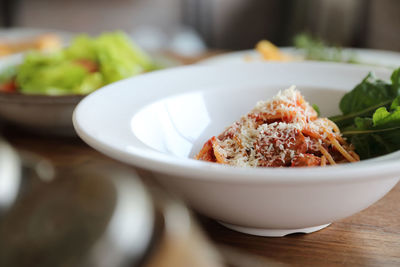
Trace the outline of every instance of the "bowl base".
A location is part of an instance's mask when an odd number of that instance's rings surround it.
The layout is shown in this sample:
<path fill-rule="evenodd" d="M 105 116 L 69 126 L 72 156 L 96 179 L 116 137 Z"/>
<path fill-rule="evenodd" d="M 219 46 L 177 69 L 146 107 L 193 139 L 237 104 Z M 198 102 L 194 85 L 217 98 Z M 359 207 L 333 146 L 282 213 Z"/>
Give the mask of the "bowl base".
<path fill-rule="evenodd" d="M 282 237 L 290 234 L 299 233 L 310 233 L 318 231 L 330 225 L 330 223 L 322 225 L 312 227 L 296 229 L 269 229 L 257 228 L 245 227 L 226 223 L 218 221 L 221 224 L 226 227 L 235 231 L 252 235 L 262 236 L 269 237 Z"/>

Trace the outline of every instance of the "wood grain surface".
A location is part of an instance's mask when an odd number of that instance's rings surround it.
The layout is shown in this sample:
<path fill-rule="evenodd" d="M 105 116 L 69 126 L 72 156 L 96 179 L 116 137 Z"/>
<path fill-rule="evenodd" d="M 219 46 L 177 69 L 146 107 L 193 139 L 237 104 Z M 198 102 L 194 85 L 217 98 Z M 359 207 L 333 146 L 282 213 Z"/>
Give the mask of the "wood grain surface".
<path fill-rule="evenodd" d="M 200 215 L 196 216 L 209 238 L 218 246 L 227 246 L 257 257 L 263 258 L 278 265 L 327 266 L 400 266 L 400 183 L 389 194 L 369 208 L 355 215 L 335 223 L 320 231 L 310 234 L 295 234 L 279 238 L 270 238 L 253 236 L 239 233 L 228 229 L 211 220 Z M 78 168 L 86 164 L 101 164 L 105 162 L 113 162 L 122 166 L 126 166 L 106 157 L 88 146 L 77 138 L 62 138 L 35 136 L 8 127 L 4 129 L 2 133 L 6 140 L 18 149 L 31 151 L 50 160 L 56 167 L 59 173 L 71 168 Z M 138 170 L 144 180 L 148 180 L 149 176 L 146 171 Z"/>

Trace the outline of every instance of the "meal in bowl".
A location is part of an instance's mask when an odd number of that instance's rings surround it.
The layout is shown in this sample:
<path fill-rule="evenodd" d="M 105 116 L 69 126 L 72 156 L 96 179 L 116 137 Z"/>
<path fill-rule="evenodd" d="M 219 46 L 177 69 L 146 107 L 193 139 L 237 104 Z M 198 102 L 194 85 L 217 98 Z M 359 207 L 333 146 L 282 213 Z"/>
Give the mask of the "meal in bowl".
<path fill-rule="evenodd" d="M 95 38 L 92 38 L 86 35 L 80 35 L 74 38 L 71 44 L 67 47 L 56 51 L 46 52 L 33 51 L 26 54 L 21 64 L 7 69 L 0 75 L 0 92 L 48 95 L 85 95 L 107 84 L 129 77 L 156 69 L 157 67 L 153 60 L 124 34 L 121 32 L 105 33 Z"/>
<path fill-rule="evenodd" d="M 178 194 L 198 212 L 222 223 L 232 229 L 247 233 L 268 236 L 281 236 L 291 233 L 316 231 L 334 222 L 359 212 L 383 197 L 399 180 L 400 165 L 398 161 L 400 152 L 393 153 L 382 160 L 375 160 L 324 167 L 296 168 L 264 168 L 236 167 L 199 161 L 192 159 L 207 139 L 224 131 L 223 126 L 227 126 L 248 112 L 258 100 L 271 98 L 281 89 L 296 84 L 308 101 L 320 105 L 322 116 L 339 114 L 338 104 L 342 96 L 358 83 L 372 70 L 382 79 L 389 79 L 391 73 L 390 69 L 346 64 L 338 64 L 315 62 L 291 62 L 287 63 L 234 64 L 223 66 L 200 66 L 176 68 L 166 72 L 160 71 L 115 83 L 90 95 L 80 102 L 74 114 L 74 125 L 80 137 L 91 146 L 108 156 L 139 168 L 148 170 L 159 183 Z M 140 88 L 148 94 L 139 94 L 131 88 Z M 370 78 L 365 89 L 375 86 Z M 372 115 L 361 115 L 365 118 Z M 356 97 L 361 102 L 362 98 Z"/>
<path fill-rule="evenodd" d="M 359 160 L 358 155 L 354 152 L 354 148 L 345 141 L 342 137 L 338 128 L 333 122 L 326 118 L 318 118 L 317 112 L 302 96 L 299 91 L 293 86 L 279 93 L 271 101 L 260 101 L 253 110 L 229 127 L 217 137 L 213 137 L 205 143 L 204 147 L 196 157 L 197 159 L 238 166 L 261 167 L 284 167 L 319 166 L 332 165 L 342 162 L 354 162 Z"/>
<path fill-rule="evenodd" d="M 390 83 L 375 78 L 371 73 L 359 84 L 342 98 L 340 105 L 343 114 L 329 118 L 318 118 L 318 112 L 319 108 L 306 102 L 298 90 L 293 86 L 278 94 L 271 100 L 258 102 L 254 109 L 227 128 L 218 137 L 214 136 L 207 141 L 195 158 L 199 160 L 244 167 L 300 167 L 334 165 L 338 163 L 353 162 L 386 154 L 400 149 L 400 68 L 393 72 Z"/>

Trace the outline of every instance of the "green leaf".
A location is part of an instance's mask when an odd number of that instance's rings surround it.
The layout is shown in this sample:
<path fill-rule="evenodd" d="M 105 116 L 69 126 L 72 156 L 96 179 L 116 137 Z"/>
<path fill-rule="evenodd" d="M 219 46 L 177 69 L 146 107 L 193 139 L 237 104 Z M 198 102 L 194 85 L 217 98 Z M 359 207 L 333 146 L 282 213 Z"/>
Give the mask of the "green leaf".
<path fill-rule="evenodd" d="M 382 108 L 377 109 L 372 118 L 374 127 L 377 128 L 384 128 L 395 127 L 400 125 L 400 107 L 395 108 L 392 112 L 388 112 L 386 108 L 382 107 Z"/>
<path fill-rule="evenodd" d="M 345 127 L 351 125 L 356 117 L 362 117 L 371 116 L 375 111 L 377 109 L 381 107 L 388 107 L 400 93 L 400 88 L 396 85 L 396 81 L 399 82 L 399 68 L 392 75 L 392 79 L 395 83 L 388 83 L 378 79 L 370 72 L 353 90 L 346 94 L 344 96 L 341 100 L 339 106 L 343 114 L 329 118 L 336 123 L 340 127 Z"/>
<path fill-rule="evenodd" d="M 357 112 L 362 112 L 371 107 L 373 107 L 389 101 L 391 103 L 398 93 L 392 90 L 392 86 L 388 83 L 378 79 L 370 72 L 363 80 L 360 84 L 359 84 L 350 92 L 346 94 L 342 99 L 339 106 L 344 115 L 349 114 Z"/>
<path fill-rule="evenodd" d="M 396 95 L 400 96 L 400 68 L 399 68 L 394 71 L 393 72 L 391 76 L 392 88 L 393 92 L 397 94 Z"/>
<path fill-rule="evenodd" d="M 363 130 L 370 128 L 372 125 L 373 127 L 373 120 L 370 118 L 363 118 L 357 117 L 354 122 L 355 122 L 355 124 L 356 128 L 361 129 L 365 129 Z"/>
<path fill-rule="evenodd" d="M 120 32 L 115 33 L 109 33 L 103 34 L 96 39 L 96 47 L 101 71 L 104 77 L 105 82 L 109 83 L 152 70 L 154 65 L 150 57 L 135 44 L 129 40 L 127 36 Z"/>
<path fill-rule="evenodd" d="M 391 114 L 389 113 L 385 107 L 380 107 L 382 108 L 377 109 L 373 115 L 372 119 L 373 121 L 373 125 L 376 126 L 381 125 L 379 124 L 385 123 L 385 120 L 390 117 Z"/>
<path fill-rule="evenodd" d="M 23 63 L 19 67 L 16 80 L 20 88 L 20 91 L 27 94 L 45 94 L 52 95 L 71 94 L 73 88 L 79 86 L 88 74 L 87 70 L 81 66 L 73 62 L 66 60 L 62 54 L 63 53 L 45 54 L 35 52 L 27 55 Z"/>
<path fill-rule="evenodd" d="M 89 36 L 85 34 L 83 34 L 75 37 L 72 41 L 69 47 L 67 47 L 64 51 L 65 58 L 70 60 L 85 59 L 91 60 L 97 62 L 98 58 L 96 50 L 96 44 L 95 39 L 94 39 Z"/>
<path fill-rule="evenodd" d="M 398 96 L 392 103 L 390 108 L 391 110 L 395 110 L 396 108 L 400 106 L 400 96 Z"/>
<path fill-rule="evenodd" d="M 376 110 L 371 118 L 356 118 L 354 125 L 343 130 L 342 134 L 347 137 L 356 148 L 356 152 L 360 155 L 361 159 L 365 159 L 383 155 L 400 149 L 400 108 L 398 105 L 399 97 L 393 102 L 391 111 L 388 111 L 384 106 Z"/>
<path fill-rule="evenodd" d="M 90 74 L 84 78 L 82 82 L 72 90 L 76 94 L 78 94 L 83 95 L 88 94 L 103 86 L 104 84 L 104 79 L 102 74 L 98 72 L 97 72 Z"/>

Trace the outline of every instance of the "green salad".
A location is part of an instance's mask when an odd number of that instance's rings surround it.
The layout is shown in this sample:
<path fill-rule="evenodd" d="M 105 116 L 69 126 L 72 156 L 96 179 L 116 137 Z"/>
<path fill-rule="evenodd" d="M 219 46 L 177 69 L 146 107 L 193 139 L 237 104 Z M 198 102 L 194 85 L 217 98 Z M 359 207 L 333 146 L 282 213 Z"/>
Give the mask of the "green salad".
<path fill-rule="evenodd" d="M 0 91 L 7 92 L 19 92 L 25 94 L 58 95 L 77 94 L 83 95 L 88 94 L 101 87 L 110 83 L 129 77 L 157 69 L 158 68 L 152 59 L 140 48 L 136 45 L 122 32 L 117 32 L 113 33 L 105 33 L 95 38 L 90 37 L 87 35 L 80 35 L 74 38 L 69 46 L 59 51 L 50 53 L 38 52 L 31 52 L 25 55 L 23 61 L 20 65 L 5 70 L 0 76 Z"/>
<path fill-rule="evenodd" d="M 342 114 L 328 118 L 338 125 L 342 133 L 354 146 L 361 159 L 366 159 L 371 158 L 400 150 L 400 67 L 392 73 L 390 82 L 388 82 L 378 79 L 371 73 L 366 76 L 353 90 L 344 95 L 339 104 Z"/>

